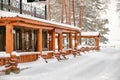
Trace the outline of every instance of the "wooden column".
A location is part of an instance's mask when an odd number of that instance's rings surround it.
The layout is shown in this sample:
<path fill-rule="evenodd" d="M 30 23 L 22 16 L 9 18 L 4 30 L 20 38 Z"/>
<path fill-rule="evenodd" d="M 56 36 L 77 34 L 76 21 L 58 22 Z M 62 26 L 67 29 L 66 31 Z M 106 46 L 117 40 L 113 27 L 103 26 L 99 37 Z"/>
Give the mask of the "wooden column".
<path fill-rule="evenodd" d="M 51 50 L 55 51 L 55 30 L 53 30 L 49 32 L 49 50 Z"/>
<path fill-rule="evenodd" d="M 38 51 L 41 52 L 42 52 L 42 29 L 40 29 L 42 28 L 38 29 Z"/>
<path fill-rule="evenodd" d="M 72 48 L 73 48 L 72 41 L 72 32 L 70 32 L 69 35 L 69 47 Z"/>
<path fill-rule="evenodd" d="M 58 36 L 58 50 L 62 50 L 63 46 L 62 45 L 62 33 L 59 33 Z"/>
<path fill-rule="evenodd" d="M 7 24 L 6 27 L 6 53 L 12 53 L 14 45 L 13 47 L 14 44 L 13 43 L 13 25 L 9 24 Z"/>
<path fill-rule="evenodd" d="M 75 47 L 79 46 L 78 45 L 78 33 L 75 33 Z"/>
<path fill-rule="evenodd" d="M 96 37 L 95 40 L 95 46 L 97 46 L 99 51 L 99 38 L 100 37 Z"/>

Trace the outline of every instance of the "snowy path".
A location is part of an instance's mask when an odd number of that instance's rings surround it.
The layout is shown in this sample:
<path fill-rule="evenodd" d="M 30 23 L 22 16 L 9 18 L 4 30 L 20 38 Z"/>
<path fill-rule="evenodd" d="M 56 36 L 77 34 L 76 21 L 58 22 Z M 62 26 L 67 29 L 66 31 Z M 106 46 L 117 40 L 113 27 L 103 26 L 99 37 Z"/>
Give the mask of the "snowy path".
<path fill-rule="evenodd" d="M 72 58 L 74 57 L 70 55 L 68 60 L 63 60 L 59 62 L 58 61 L 54 59 L 55 60 L 49 60 L 49 63 L 45 63 L 44 60 L 40 59 L 38 61 L 29 63 L 19 64 L 20 68 L 27 67 L 29 68 L 20 72 L 20 74 L 13 74 L 13 73 L 9 75 L 2 75 L 0 76 L 0 80 L 120 80 L 120 51 L 119 49 L 111 48 L 105 48 L 107 49 L 103 49 L 99 52 L 92 52 L 92 51 L 88 53 L 81 55 L 83 56 L 77 56 L 76 58 Z"/>

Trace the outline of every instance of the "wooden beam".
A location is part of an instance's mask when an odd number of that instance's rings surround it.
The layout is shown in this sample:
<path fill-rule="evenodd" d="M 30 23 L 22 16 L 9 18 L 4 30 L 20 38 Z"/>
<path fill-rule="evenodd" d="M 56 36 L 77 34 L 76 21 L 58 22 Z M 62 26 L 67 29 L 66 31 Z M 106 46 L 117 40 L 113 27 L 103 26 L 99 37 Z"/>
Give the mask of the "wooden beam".
<path fill-rule="evenodd" d="M 81 36 L 81 38 L 95 38 L 100 36 Z"/>
<path fill-rule="evenodd" d="M 60 29 L 55 29 L 55 32 L 58 33 L 62 33 L 62 30 Z"/>
<path fill-rule="evenodd" d="M 13 44 L 14 46 L 13 41 L 13 25 L 8 23 L 6 26 L 6 53 L 7 53 L 11 54 L 13 50 Z"/>
<path fill-rule="evenodd" d="M 38 25 L 30 24 L 22 22 L 17 22 L 12 24 L 15 26 L 18 26 L 30 28 L 35 28 L 33 29 L 37 28 L 36 29 L 42 28 L 43 29 L 52 30 L 54 28 L 49 27 L 41 26 L 43 25 Z"/>
<path fill-rule="evenodd" d="M 32 26 L 31 25 L 31 29 L 33 25 L 35 25 L 37 29 L 37 26 L 39 29 L 39 26 L 44 27 L 42 28 L 46 29 L 44 28 L 49 29 L 53 28 L 51 29 L 55 28 L 59 28 L 59 29 L 71 31 L 80 32 L 78 29 L 67 27 L 60 25 L 55 24 L 42 21 L 30 19 L 17 16 L 18 17 L 10 18 L 2 18 L 3 21 L 5 21 L 3 22 L 8 21 L 12 23 L 17 26 L 19 23 L 19 27 L 20 25 L 23 26 L 25 25 L 26 27 L 28 24 L 28 28 L 31 24 Z M 0 20 L 1 20 L 2 19 L 0 19 Z M 35 28 L 35 27 L 34 26 L 34 28 Z"/>
<path fill-rule="evenodd" d="M 0 26 L 5 26 L 5 23 L 0 23 Z"/>

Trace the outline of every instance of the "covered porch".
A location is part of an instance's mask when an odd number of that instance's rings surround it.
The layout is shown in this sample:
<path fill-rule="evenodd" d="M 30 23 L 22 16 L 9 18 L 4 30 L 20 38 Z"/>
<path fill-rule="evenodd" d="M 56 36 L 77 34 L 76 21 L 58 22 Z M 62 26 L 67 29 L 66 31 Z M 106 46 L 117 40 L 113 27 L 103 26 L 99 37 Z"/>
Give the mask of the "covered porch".
<path fill-rule="evenodd" d="M 87 39 L 93 39 L 92 43 L 91 41 L 92 47 L 96 48 L 96 50 L 100 50 L 99 42 L 100 38 L 100 33 L 98 32 L 81 32 L 81 38 L 84 39 L 84 38 Z M 86 43 L 87 45 L 87 40 Z M 90 46 L 91 46 L 91 45 L 90 44 Z"/>
<path fill-rule="evenodd" d="M 78 35 L 80 32 L 80 28 L 79 28 L 69 25 L 57 23 L 52 22 L 41 19 L 36 18 L 32 17 L 29 17 L 21 15 L 7 13 L 9 14 L 9 16 L 5 16 L 3 15 L 0 19 L 0 28 L 2 32 L 0 32 L 0 40 L 4 42 L 2 43 L 0 43 L 0 50 L 1 52 L 5 52 L 7 54 L 11 54 L 13 53 L 19 55 L 19 62 L 30 62 L 36 60 L 42 55 L 47 54 L 48 58 L 51 58 L 53 54 L 53 52 L 58 51 L 66 50 L 64 49 L 68 50 L 69 48 L 73 49 L 71 48 L 77 47 L 79 43 L 78 40 L 79 36 Z M 67 45 L 62 45 L 65 44 L 65 38 L 66 38 L 67 42 Z M 1 60 L 3 64 L 1 64 L 2 66 L 5 62 L 5 60 Z M 75 40 L 73 44 L 73 34 L 75 35 L 74 40 Z M 68 36 L 66 37 L 64 37 L 64 36 L 65 33 Z M 13 16 L 11 17 L 10 17 L 11 15 Z M 55 46 L 57 45 L 58 47 Z M 74 43 L 74 47 L 73 45 Z M 1 57 L 0 59 L 2 59 Z"/>

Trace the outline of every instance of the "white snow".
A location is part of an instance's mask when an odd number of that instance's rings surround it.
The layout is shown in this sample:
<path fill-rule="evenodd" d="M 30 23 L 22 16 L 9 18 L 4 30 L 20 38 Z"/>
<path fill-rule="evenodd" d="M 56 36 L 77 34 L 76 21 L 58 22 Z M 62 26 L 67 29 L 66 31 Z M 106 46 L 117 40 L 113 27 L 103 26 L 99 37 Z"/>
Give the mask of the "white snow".
<path fill-rule="evenodd" d="M 17 56 L 23 55 L 36 54 L 40 54 L 40 52 L 19 52 L 13 51 L 12 54 L 15 54 Z"/>
<path fill-rule="evenodd" d="M 45 55 L 49 53 L 53 53 L 55 51 L 42 51 L 42 54 L 46 54 Z"/>
<path fill-rule="evenodd" d="M 5 52 L 0 52 L 0 58 L 10 57 L 10 56 L 9 52 L 8 54 Z"/>
<path fill-rule="evenodd" d="M 1 11 L 0 9 L 0 18 L 3 17 L 16 17 L 17 16 L 25 18 L 34 20 L 47 23 L 49 24 L 58 25 L 64 27 L 76 29 L 80 31 L 82 30 L 78 27 L 66 24 L 64 24 L 56 22 L 50 21 L 43 19 L 38 18 L 28 15 L 24 15 L 17 13 L 9 12 L 5 11 Z"/>
<path fill-rule="evenodd" d="M 38 60 L 33 62 L 25 63 L 19 63 L 19 67 L 21 70 L 22 71 L 18 74 L 11 73 L 10 75 L 2 75 L 0 76 L 0 80 L 120 80 L 120 50 L 119 48 L 109 47 L 105 47 L 107 48 L 102 48 L 100 51 L 96 52 L 97 51 L 92 51 L 84 53 L 83 52 L 81 56 L 78 56 L 75 58 L 74 59 L 72 55 L 66 56 L 70 58 L 68 60 L 64 60 L 58 61 L 56 59 L 52 59 L 48 60 L 48 63 L 45 63 L 43 59 L 41 58 Z M 0 67 L 1 68 L 3 68 L 4 67 Z"/>
<path fill-rule="evenodd" d="M 81 32 L 81 35 L 84 36 L 97 36 L 101 33 L 97 32 Z"/>

